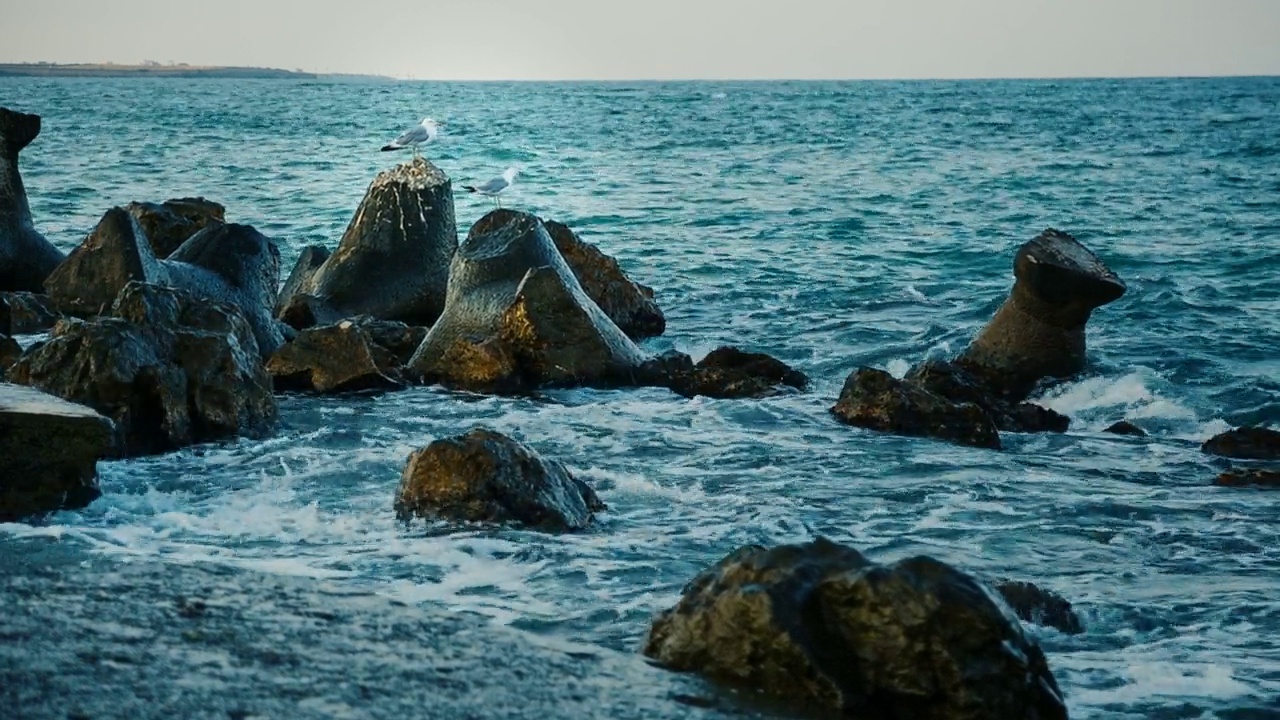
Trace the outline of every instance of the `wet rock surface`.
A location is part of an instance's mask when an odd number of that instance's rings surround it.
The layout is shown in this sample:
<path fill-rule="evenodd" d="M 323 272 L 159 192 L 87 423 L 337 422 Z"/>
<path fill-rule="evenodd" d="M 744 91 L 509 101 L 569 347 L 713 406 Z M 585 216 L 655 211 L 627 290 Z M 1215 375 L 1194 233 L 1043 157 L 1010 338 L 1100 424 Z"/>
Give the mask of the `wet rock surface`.
<path fill-rule="evenodd" d="M 39 134 L 41 127 L 41 116 L 21 113 L 0 106 L 0 291 L 17 291 L 40 292 L 44 281 L 65 257 L 64 253 L 49 242 L 35 229 L 24 185 L 19 170 L 19 155 Z"/>
<path fill-rule="evenodd" d="M 10 522 L 51 511 L 84 507 L 100 495 L 97 483 L 96 462 L 108 451 L 114 431 L 110 421 L 90 408 L 72 403 L 31 388 L 0 382 L 0 522 Z"/>
<path fill-rule="evenodd" d="M 1006 301 L 955 362 L 977 376 L 988 386 L 1012 402 L 1023 401 L 1041 378 L 1069 378 L 1084 369 L 1086 356 L 1085 326 L 1093 310 L 1120 298 L 1126 290 L 1125 283 L 1094 254 L 1069 234 L 1049 228 L 1019 249 L 1014 260 L 1015 284 Z"/>
<path fill-rule="evenodd" d="M 301 259 L 293 274 L 299 280 L 289 294 L 281 293 L 282 309 L 294 294 L 312 295 L 342 318 L 365 315 L 419 325 L 431 325 L 443 311 L 451 259 L 458 245 L 451 182 L 445 174 L 427 160 L 420 158 L 380 173 L 371 184 L 336 250 L 315 267 L 319 253 Z"/>
<path fill-rule="evenodd" d="M 416 516 L 475 522 L 515 523 L 550 531 L 580 530 L 591 525 L 595 513 L 605 506 L 587 484 L 573 477 L 561 463 L 542 458 L 528 447 L 501 434 L 479 427 L 461 436 L 438 440 L 411 455 L 403 474 L 395 505 L 397 516 L 406 520 Z"/>
<path fill-rule="evenodd" d="M 1067 634 L 1078 634 L 1083 632 L 1084 628 L 1078 616 L 1072 608 L 1072 604 L 1060 595 L 1029 582 L 1017 581 L 1004 581 L 994 585 L 996 589 L 1021 621 L 1053 628 Z"/>
<path fill-rule="evenodd" d="M 395 388 L 401 386 L 397 368 L 378 363 L 378 352 L 384 352 L 364 329 L 351 321 L 344 321 L 335 325 L 305 329 L 293 340 L 279 348 L 267 361 L 266 368 L 272 377 L 276 391 L 335 393 Z"/>
<path fill-rule="evenodd" d="M 634 340 L 661 335 L 666 327 L 665 317 L 655 301 L 653 289 L 633 281 L 624 273 L 616 260 L 602 252 L 596 245 L 582 241 L 569 227 L 555 221 L 543 220 L 544 226 L 585 292 L 622 331 Z"/>
<path fill-rule="evenodd" d="M 1215 485 L 1226 487 L 1255 487 L 1280 488 L 1280 468 L 1236 468 L 1222 473 L 1213 481 Z"/>
<path fill-rule="evenodd" d="M 999 449 L 1001 445 L 997 427 L 992 417 L 982 407 L 970 402 L 956 402 L 930 391 L 917 383 L 896 379 L 884 370 L 862 367 L 850 375 L 831 411 L 841 422 L 858 427 L 905 436 L 930 437 L 972 446 Z"/>
<path fill-rule="evenodd" d="M 766 354 L 746 352 L 733 347 L 724 346 L 714 350 L 695 365 L 690 362 L 688 367 L 681 367 L 679 363 L 671 367 L 667 381 L 674 392 L 686 397 L 703 396 L 717 398 L 754 398 L 767 397 L 806 388 L 809 380 L 803 373 Z"/>
<path fill-rule="evenodd" d="M 308 245 L 303 248 L 290 274 L 279 292 L 273 311 L 277 318 L 296 329 L 301 330 L 319 324 L 331 324 L 342 319 L 336 310 L 326 307 L 319 298 L 303 293 L 303 287 L 312 281 L 315 274 L 331 255 L 329 250 L 319 245 Z"/>
<path fill-rule="evenodd" d="M 1118 421 L 1105 429 L 1104 432 L 1120 435 L 1138 437 L 1147 437 L 1146 431 L 1132 423 L 1128 421 Z"/>
<path fill-rule="evenodd" d="M 23 350 L 20 344 L 14 339 L 6 335 L 0 334 L 0 380 L 2 380 L 7 369 L 14 364 L 21 355 Z"/>
<path fill-rule="evenodd" d="M 932 360 L 919 364 L 906 374 L 905 380 L 957 404 L 970 403 L 976 405 L 989 415 L 999 430 L 1011 432 L 1065 432 L 1069 426 L 1069 418 L 1050 409 L 1031 403 L 1009 401 L 976 377 L 957 364 L 938 360 Z"/>
<path fill-rule="evenodd" d="M 643 653 L 677 671 L 695 671 L 729 685 L 752 688 L 793 701 L 796 707 L 830 708 L 854 717 L 930 718 L 984 718 L 1018 720 L 1066 719 L 1067 713 L 1059 688 L 1037 643 L 1024 632 L 1018 620 L 977 580 L 929 557 L 913 557 L 888 566 L 874 564 L 856 551 L 821 539 L 804 545 L 741 548 L 687 584 L 681 602 L 655 619 Z"/>
<path fill-rule="evenodd" d="M 38 333 L 50 329 L 60 317 L 49 296 L 26 292 L 0 292 L 0 333 L 15 335 Z"/>
<path fill-rule="evenodd" d="M 126 456 L 159 453 L 193 444 L 239 436 L 262 437 L 273 427 L 277 415 L 271 380 L 261 364 L 255 338 L 246 320 L 234 306 L 211 302 L 165 287 L 134 282 L 123 289 L 109 316 L 87 321 L 70 319 L 59 322 L 48 341 L 24 355 L 8 374 L 9 379 L 91 407 L 114 420 L 123 441 L 120 450 Z"/>
<path fill-rule="evenodd" d="M 169 257 L 175 250 L 196 233 L 213 224 L 225 222 L 225 208 L 221 204 L 199 197 L 171 199 L 162 203 L 142 202 L 133 202 L 123 208 L 135 218 L 149 242 L 156 257 L 162 259 Z"/>
<path fill-rule="evenodd" d="M 1204 442 L 1201 448 L 1204 453 L 1222 457 L 1241 459 L 1271 460 L 1280 459 L 1280 430 L 1259 426 L 1248 426 L 1233 429 L 1219 434 Z"/>

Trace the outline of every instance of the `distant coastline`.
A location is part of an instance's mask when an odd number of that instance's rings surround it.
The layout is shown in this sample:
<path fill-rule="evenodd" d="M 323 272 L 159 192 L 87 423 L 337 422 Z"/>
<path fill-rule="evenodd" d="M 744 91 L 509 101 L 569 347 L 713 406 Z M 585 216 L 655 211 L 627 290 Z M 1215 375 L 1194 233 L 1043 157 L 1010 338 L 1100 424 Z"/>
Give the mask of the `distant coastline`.
<path fill-rule="evenodd" d="M 72 64 L 42 63 L 0 63 L 0 77 L 79 77 L 112 78 L 155 77 L 181 78 L 289 79 L 296 80 L 335 79 L 390 81 L 394 78 L 372 75 L 334 74 L 311 73 L 299 70 L 294 71 L 275 68 L 222 66 L 199 66 L 184 64 L 159 64 L 125 65 L 110 63 Z"/>

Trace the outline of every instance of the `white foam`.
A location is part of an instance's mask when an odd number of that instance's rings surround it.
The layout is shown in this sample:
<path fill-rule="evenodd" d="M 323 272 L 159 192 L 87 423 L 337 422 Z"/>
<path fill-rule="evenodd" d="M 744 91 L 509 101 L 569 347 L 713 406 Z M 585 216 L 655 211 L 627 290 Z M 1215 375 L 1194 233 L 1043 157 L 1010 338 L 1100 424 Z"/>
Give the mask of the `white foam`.
<path fill-rule="evenodd" d="M 1083 688 L 1074 690 L 1068 697 L 1070 705 L 1095 706 L 1138 703 L 1164 697 L 1232 700 L 1250 697 L 1252 693 L 1248 685 L 1236 679 L 1232 667 L 1221 663 L 1200 664 L 1149 661 L 1127 665 L 1120 673 L 1126 682 L 1119 687 L 1101 689 Z"/>

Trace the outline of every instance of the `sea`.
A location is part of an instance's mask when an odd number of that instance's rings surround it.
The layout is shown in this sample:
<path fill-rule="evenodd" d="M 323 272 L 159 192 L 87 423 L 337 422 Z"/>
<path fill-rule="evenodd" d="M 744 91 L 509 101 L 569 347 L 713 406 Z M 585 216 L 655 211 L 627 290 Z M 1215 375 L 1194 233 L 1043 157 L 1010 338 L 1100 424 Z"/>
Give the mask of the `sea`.
<path fill-rule="evenodd" d="M 697 359 L 722 344 L 772 354 L 809 375 L 808 391 L 760 400 L 683 399 L 664 389 L 556 390 L 536 399 L 487 397 L 427 387 L 356 397 L 282 397 L 279 429 L 271 438 L 204 445 L 161 456 L 100 463 L 102 497 L 81 511 L 60 512 L 34 524 L 0 524 L 0 556 L 51 541 L 90 562 L 99 559 L 322 579 L 408 604 L 461 610 L 518 632 L 638 655 L 653 616 L 676 602 L 686 581 L 736 548 L 831 538 L 884 563 L 925 553 L 987 580 L 1027 580 L 1067 597 L 1084 621 L 1078 636 L 1031 624 L 1075 718 L 1280 718 L 1280 492 L 1212 485 L 1225 463 L 1200 452 L 1202 441 L 1235 425 L 1280 423 L 1280 81 L 1274 78 L 992 81 L 505 83 L 0 78 L 0 105 L 43 116 L 43 131 L 20 159 L 36 227 L 62 249 L 76 247 L 110 206 L 199 195 L 225 204 L 228 221 L 251 224 L 279 243 L 286 272 L 306 244 L 336 245 L 373 176 L 408 157 L 378 148 L 427 115 L 447 123 L 425 155 L 453 179 L 460 238 L 492 205 L 459 189 L 518 165 L 524 171 L 503 204 L 563 222 L 616 258 L 633 279 L 654 287 L 668 331 L 642 345 L 654 352 L 676 347 Z M 828 413 L 849 373 L 864 365 L 901 375 L 920 360 L 959 353 L 1007 296 L 1016 248 L 1049 227 L 1072 233 L 1127 283 L 1125 296 L 1095 311 L 1088 324 L 1088 368 L 1078 377 L 1038 390 L 1037 401 L 1071 417 L 1066 434 L 1006 434 L 1000 452 L 843 426 Z M 510 528 L 397 522 L 391 504 L 409 452 L 478 425 L 512 435 L 595 486 L 609 507 L 589 532 L 555 535 Z M 1143 439 L 1102 432 L 1125 419 L 1150 433 Z"/>

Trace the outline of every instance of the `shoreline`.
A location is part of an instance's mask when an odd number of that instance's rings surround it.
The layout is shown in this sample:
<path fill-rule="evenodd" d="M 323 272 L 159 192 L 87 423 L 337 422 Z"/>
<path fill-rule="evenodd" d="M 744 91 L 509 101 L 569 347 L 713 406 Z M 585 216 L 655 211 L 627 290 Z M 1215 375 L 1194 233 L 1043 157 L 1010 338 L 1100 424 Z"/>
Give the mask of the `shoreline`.
<path fill-rule="evenodd" d="M 71 64 L 34 63 L 0 63 L 0 77 L 85 78 L 183 78 L 315 80 L 334 79 L 393 81 L 393 78 L 378 75 L 313 73 L 299 70 L 288 70 L 276 68 L 220 66 L 162 65 Z"/>

